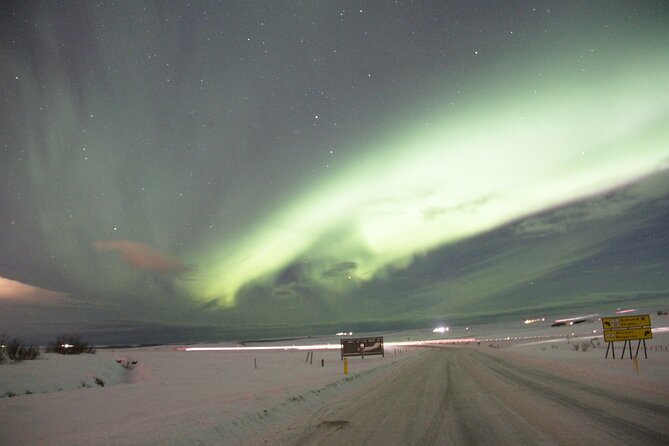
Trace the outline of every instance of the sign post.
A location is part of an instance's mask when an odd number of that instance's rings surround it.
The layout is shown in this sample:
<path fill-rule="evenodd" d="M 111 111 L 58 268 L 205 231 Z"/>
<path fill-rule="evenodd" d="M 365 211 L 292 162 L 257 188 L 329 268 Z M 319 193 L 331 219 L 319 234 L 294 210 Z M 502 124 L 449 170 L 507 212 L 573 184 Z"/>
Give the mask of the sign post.
<path fill-rule="evenodd" d="M 623 359 L 625 354 L 625 350 L 629 348 L 629 353 L 630 359 L 633 359 L 632 354 L 632 346 L 631 341 L 638 340 L 636 351 L 634 358 L 638 357 L 639 350 L 642 343 L 644 347 L 644 355 L 647 360 L 647 350 L 645 340 L 653 338 L 650 317 L 649 315 L 638 315 L 634 316 L 608 317 L 602 319 L 602 324 L 604 331 L 604 339 L 608 344 L 605 358 L 608 358 L 609 351 L 610 349 L 615 360 L 615 351 L 614 342 L 624 341 L 621 359 Z"/>

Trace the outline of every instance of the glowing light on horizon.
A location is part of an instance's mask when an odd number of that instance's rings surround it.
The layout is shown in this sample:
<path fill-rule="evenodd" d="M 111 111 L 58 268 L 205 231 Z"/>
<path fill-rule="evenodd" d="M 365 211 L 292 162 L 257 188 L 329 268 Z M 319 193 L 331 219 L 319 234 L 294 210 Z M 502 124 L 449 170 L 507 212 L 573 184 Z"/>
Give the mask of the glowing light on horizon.
<path fill-rule="evenodd" d="M 591 314 L 589 315 L 579 316 L 571 318 L 559 319 L 554 320 L 554 324 L 573 325 L 576 323 L 585 322 L 589 322 L 598 317 L 598 314 Z"/>
<path fill-rule="evenodd" d="M 42 288 L 6 278 L 0 277 L 0 300 L 15 300 L 21 302 L 25 302 L 51 304 L 56 304 L 65 302 L 70 300 L 67 294 L 60 292 Z"/>

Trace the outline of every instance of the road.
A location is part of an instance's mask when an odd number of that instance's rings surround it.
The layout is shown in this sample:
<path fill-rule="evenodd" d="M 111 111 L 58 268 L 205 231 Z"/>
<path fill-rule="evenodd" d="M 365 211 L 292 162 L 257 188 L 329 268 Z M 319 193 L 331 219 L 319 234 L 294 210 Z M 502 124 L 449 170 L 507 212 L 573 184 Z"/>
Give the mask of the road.
<path fill-rule="evenodd" d="M 669 445 L 669 401 L 652 401 L 626 389 L 572 376 L 567 377 L 548 370 L 514 364 L 503 356 L 483 353 L 473 348 L 455 349 L 435 349 L 395 367 L 381 379 L 357 389 L 356 394 L 344 394 L 330 401 L 307 417 L 302 429 L 280 443 L 294 446 L 329 445 L 463 445 L 481 444 L 514 445 L 528 444 L 615 445 L 624 444 Z"/>

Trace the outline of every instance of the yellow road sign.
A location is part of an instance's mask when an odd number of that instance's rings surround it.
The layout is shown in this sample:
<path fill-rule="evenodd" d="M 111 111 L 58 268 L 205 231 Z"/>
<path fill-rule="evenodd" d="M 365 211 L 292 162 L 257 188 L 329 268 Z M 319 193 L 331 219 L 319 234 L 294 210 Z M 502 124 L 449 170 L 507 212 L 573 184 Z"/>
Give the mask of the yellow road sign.
<path fill-rule="evenodd" d="M 634 316 L 608 317 L 602 318 L 602 324 L 604 329 L 628 328 L 637 327 L 645 327 L 651 325 L 650 316 L 648 315 L 636 315 Z"/>
<path fill-rule="evenodd" d="M 604 330 L 604 338 L 605 342 L 611 342 L 622 341 L 635 340 L 652 339 L 652 331 L 650 327 L 645 328 L 632 328 L 626 329 L 608 330 Z"/>

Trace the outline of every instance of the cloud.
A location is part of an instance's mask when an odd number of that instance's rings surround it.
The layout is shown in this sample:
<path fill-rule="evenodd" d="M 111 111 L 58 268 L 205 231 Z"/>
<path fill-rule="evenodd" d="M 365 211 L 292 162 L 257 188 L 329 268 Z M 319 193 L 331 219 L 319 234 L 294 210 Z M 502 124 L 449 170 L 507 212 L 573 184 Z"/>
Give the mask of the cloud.
<path fill-rule="evenodd" d="M 71 298 L 65 293 L 54 291 L 26 284 L 16 281 L 0 277 L 0 301 L 12 301 L 20 303 L 41 304 L 58 304 L 71 301 Z"/>
<path fill-rule="evenodd" d="M 452 213 L 450 214 L 463 213 L 474 213 L 488 204 L 497 197 L 495 193 L 491 193 L 468 201 L 465 201 L 456 205 L 448 207 L 438 206 L 429 206 L 421 210 L 422 215 L 425 220 L 433 220 L 440 217 L 445 214 Z"/>
<path fill-rule="evenodd" d="M 97 241 L 92 243 L 93 248 L 100 252 L 117 251 L 122 261 L 133 268 L 140 271 L 150 271 L 168 275 L 191 271 L 193 268 L 185 264 L 178 259 L 167 254 L 161 252 L 145 244 L 128 240 L 115 240 L 113 241 Z"/>
<path fill-rule="evenodd" d="M 357 262 L 351 261 L 344 261 L 346 262 L 341 262 L 334 265 L 322 273 L 322 276 L 328 278 L 347 276 L 349 276 L 356 270 L 358 266 Z"/>
<path fill-rule="evenodd" d="M 581 225 L 612 218 L 628 213 L 636 207 L 644 203 L 651 203 L 666 199 L 666 195 L 669 191 L 669 177 L 661 174 L 647 180 L 638 183 L 607 196 L 591 198 L 579 203 L 564 207 L 547 214 L 526 219 L 515 226 L 515 233 L 522 236 L 542 236 L 565 233 Z"/>

